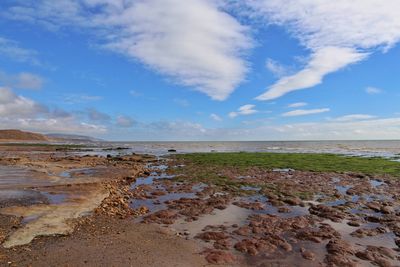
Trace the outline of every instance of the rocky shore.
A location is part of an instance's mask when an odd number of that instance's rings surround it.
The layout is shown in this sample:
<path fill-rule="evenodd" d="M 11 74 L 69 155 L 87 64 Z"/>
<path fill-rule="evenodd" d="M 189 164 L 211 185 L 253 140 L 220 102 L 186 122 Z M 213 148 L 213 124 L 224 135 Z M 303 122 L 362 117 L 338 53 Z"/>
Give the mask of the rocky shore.
<path fill-rule="evenodd" d="M 17 148 L 8 147 L 0 149 L 0 213 L 0 264 L 6 266 L 78 266 L 209 266 L 216 265 L 243 266 L 400 266 L 400 180 L 390 175 L 372 175 L 359 172 L 306 171 L 287 168 L 261 167 L 251 163 L 245 169 L 231 164 L 202 164 L 184 156 L 161 158 L 145 155 L 106 156 L 88 155 L 82 151 L 59 151 L 47 148 L 43 151 L 37 151 L 33 148 Z M 5 179 L 11 174 L 15 175 L 14 179 Z"/>

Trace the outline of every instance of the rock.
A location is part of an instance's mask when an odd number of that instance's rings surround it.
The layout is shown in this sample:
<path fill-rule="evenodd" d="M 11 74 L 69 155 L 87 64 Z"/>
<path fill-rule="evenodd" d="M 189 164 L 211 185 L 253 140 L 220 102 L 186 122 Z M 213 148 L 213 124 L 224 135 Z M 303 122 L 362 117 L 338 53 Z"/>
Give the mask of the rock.
<path fill-rule="evenodd" d="M 233 202 L 233 206 L 234 205 L 244 208 L 252 210 L 263 210 L 265 205 L 259 202 L 251 202 L 235 201 L 237 202 Z"/>
<path fill-rule="evenodd" d="M 400 248 L 400 238 L 397 238 L 395 241 L 396 245 Z"/>
<path fill-rule="evenodd" d="M 302 257 L 308 260 L 312 260 L 311 261 L 315 260 L 315 254 L 310 251 L 303 248 L 301 248 L 300 251 L 302 255 Z"/>
<path fill-rule="evenodd" d="M 348 255 L 354 255 L 354 250 L 352 246 L 346 241 L 339 239 L 334 239 L 330 241 L 329 242 L 326 246 L 327 251 L 329 254 L 338 255 L 343 255 L 341 256 Z"/>
<path fill-rule="evenodd" d="M 250 227 L 248 226 L 243 226 L 234 231 L 232 232 L 235 234 L 243 236 L 249 236 L 252 231 Z"/>
<path fill-rule="evenodd" d="M 212 231 L 208 232 L 201 233 L 195 236 L 195 238 L 196 238 L 206 241 L 214 240 L 215 241 L 223 239 L 225 239 L 229 238 L 229 236 L 222 232 L 210 232 Z"/>
<path fill-rule="evenodd" d="M 224 250 L 228 250 L 231 246 L 231 242 L 227 239 L 220 239 L 216 241 L 213 246 L 215 247 L 213 248 Z"/>
<path fill-rule="evenodd" d="M 235 244 L 234 248 L 239 251 L 243 253 L 246 253 L 253 256 L 257 255 L 259 252 L 257 249 L 255 241 L 247 239 L 245 239 Z"/>
<path fill-rule="evenodd" d="M 387 232 L 386 228 L 382 227 L 378 227 L 376 228 L 364 228 L 358 229 L 350 234 L 352 235 L 350 236 L 356 236 L 354 237 L 362 238 L 366 236 L 374 236 L 385 233 Z"/>
<path fill-rule="evenodd" d="M 300 198 L 296 197 L 289 197 L 285 199 L 282 201 L 290 205 L 295 206 L 300 206 L 302 202 Z"/>
<path fill-rule="evenodd" d="M 383 247 L 367 246 L 367 249 L 363 251 L 358 251 L 355 255 L 360 259 L 369 261 L 375 264 L 376 265 L 383 267 L 390 267 L 392 266 L 390 260 L 392 260 L 396 259 L 397 254 L 392 250 L 388 248 Z"/>
<path fill-rule="evenodd" d="M 332 207 L 327 206 L 323 205 L 315 205 L 317 206 L 312 206 L 309 208 L 309 212 L 312 214 L 317 215 L 317 216 L 329 219 L 335 222 L 341 222 L 341 220 L 345 218 L 345 214 L 341 211 Z"/>
<path fill-rule="evenodd" d="M 367 202 L 365 206 L 372 210 L 379 212 L 381 209 L 381 207 L 379 203 L 373 202 Z"/>
<path fill-rule="evenodd" d="M 277 209 L 279 213 L 290 213 L 291 212 L 290 208 L 286 207 L 280 207 Z"/>
<path fill-rule="evenodd" d="M 211 264 L 229 264 L 234 262 L 235 260 L 235 258 L 231 253 L 223 251 L 214 250 L 207 253 L 206 260 Z"/>
<path fill-rule="evenodd" d="M 387 214 L 391 214 L 395 212 L 393 208 L 394 207 L 388 206 L 382 206 L 380 210 L 382 213 Z"/>
<path fill-rule="evenodd" d="M 349 221 L 347 224 L 350 226 L 357 227 L 361 226 L 361 223 L 358 221 Z"/>
<path fill-rule="evenodd" d="M 157 212 L 156 212 L 145 217 L 144 216 L 143 222 L 150 222 L 162 224 L 173 224 L 175 220 L 176 220 L 178 216 L 175 212 L 168 210 L 162 210 Z"/>

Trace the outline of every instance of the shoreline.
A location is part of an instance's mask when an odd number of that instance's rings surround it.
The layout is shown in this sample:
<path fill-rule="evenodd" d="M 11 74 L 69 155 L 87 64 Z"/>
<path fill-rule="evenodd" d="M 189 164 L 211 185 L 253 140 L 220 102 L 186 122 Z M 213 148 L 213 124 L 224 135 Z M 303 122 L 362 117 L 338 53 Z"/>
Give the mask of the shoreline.
<path fill-rule="evenodd" d="M 399 221 L 399 180 L 383 174 L 398 166 L 394 162 L 375 174 L 362 174 L 356 170 L 365 168 L 364 162 L 345 160 L 355 168 L 352 172 L 341 172 L 340 168 L 323 169 L 323 158 L 310 165 L 320 171 L 300 170 L 299 166 L 308 166 L 305 158 L 297 158 L 299 165 L 293 164 L 296 156 L 281 155 L 283 162 L 291 162 L 295 169 L 287 168 L 274 156 L 274 161 L 265 162 L 266 154 L 238 153 L 187 154 L 171 155 L 160 160 L 152 156 L 130 155 L 104 157 L 77 155 L 68 151 L 49 150 L 44 153 L 39 153 L 33 148 L 18 150 L 9 147 L 2 150 L 3 156 L 0 161 L 0 166 L 27 167 L 36 171 L 31 180 L 27 181 L 29 190 L 47 192 L 47 203 L 33 194 L 17 208 L 14 203 L 2 204 L 0 226 L 3 238 L 8 240 L 22 229 L 29 228 L 40 235 L 27 244 L 10 249 L 0 248 L 0 262 L 14 266 L 37 266 L 46 262 L 51 266 L 70 264 L 74 266 L 117 265 L 123 266 L 138 262 L 143 266 L 189 266 L 203 266 L 209 264 L 218 264 L 230 266 L 260 266 L 264 264 L 291 264 L 295 262 L 301 266 L 347 265 L 354 266 L 371 263 L 380 265 L 400 263 L 394 253 L 398 252 L 400 229 L 395 228 Z M 50 222 L 42 213 L 50 207 L 52 215 L 64 214 L 65 218 L 61 222 L 65 227 L 57 232 L 46 232 L 41 228 L 29 227 L 43 220 L 42 226 Z M 80 213 L 68 214 L 65 209 L 76 212 L 78 205 L 93 197 L 88 192 L 101 197 L 91 206 Z M 381 236 L 390 238 L 377 247 L 367 241 Z M 32 205 L 40 210 L 39 218 L 26 213 L 26 209 L 32 211 Z M 14 185 L 3 186 L 0 190 L 27 190 L 26 185 L 19 189 Z M 56 249 L 67 248 L 67 256 L 63 257 Z M 366 214 L 362 215 L 347 211 L 359 208 Z M 378 167 L 383 164 L 372 158 Z M 97 186 L 103 193 L 94 193 Z M 130 255 L 124 259 L 121 251 Z M 356 245 L 360 240 L 364 242 L 362 246 Z M 386 196 L 382 200 L 374 196 Z M 382 251 L 382 244 L 388 246 Z"/>

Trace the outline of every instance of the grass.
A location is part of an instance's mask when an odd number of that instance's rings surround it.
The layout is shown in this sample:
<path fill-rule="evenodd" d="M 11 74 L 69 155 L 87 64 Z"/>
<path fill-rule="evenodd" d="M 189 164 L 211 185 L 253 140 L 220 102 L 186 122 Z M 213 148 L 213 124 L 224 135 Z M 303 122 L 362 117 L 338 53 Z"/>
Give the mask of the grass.
<path fill-rule="evenodd" d="M 268 169 L 281 168 L 290 168 L 303 171 L 326 172 L 336 172 L 340 173 L 347 172 L 351 172 L 360 173 L 368 175 L 389 175 L 395 177 L 400 177 L 400 162 L 396 162 L 386 159 L 377 157 L 371 158 L 345 156 L 330 154 L 309 154 L 287 153 L 250 153 L 240 152 L 238 153 L 199 153 L 175 155 L 176 159 L 200 167 L 232 167 L 244 170 L 251 167 L 256 167 Z"/>

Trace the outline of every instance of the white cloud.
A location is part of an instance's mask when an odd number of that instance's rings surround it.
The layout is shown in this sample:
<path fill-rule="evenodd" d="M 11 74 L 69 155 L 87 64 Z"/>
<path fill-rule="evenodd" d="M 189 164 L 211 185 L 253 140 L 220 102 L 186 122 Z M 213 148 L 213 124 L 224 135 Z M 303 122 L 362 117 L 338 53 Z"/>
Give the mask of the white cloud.
<path fill-rule="evenodd" d="M 21 96 L 16 95 L 13 91 L 7 88 L 0 88 L 0 117 L 6 118 L 4 117 L 14 118 L 21 117 L 28 118 L 36 115 L 40 113 L 44 113 L 49 112 L 44 106 L 40 105 L 32 100 Z"/>
<path fill-rule="evenodd" d="M 185 99 L 179 98 L 175 98 L 173 101 L 178 105 L 182 107 L 189 107 L 190 105 L 189 101 Z"/>
<path fill-rule="evenodd" d="M 265 93 L 257 97 L 258 100 L 270 100 L 278 98 L 290 92 L 308 88 L 315 86 L 321 83 L 325 75 L 329 74 L 349 65 L 350 64 L 358 62 L 364 59 L 368 55 L 350 48 L 324 47 L 313 53 L 309 62 L 304 69 L 293 75 L 283 77 L 273 85 L 269 87 Z"/>
<path fill-rule="evenodd" d="M 293 103 L 288 105 L 289 108 L 294 108 L 303 107 L 308 105 L 308 103 L 304 102 L 296 102 L 298 103 Z"/>
<path fill-rule="evenodd" d="M 51 109 L 28 98 L 15 94 L 11 89 L 5 88 L 0 88 L 0 128 L 4 129 L 11 128 L 39 132 L 85 133 L 86 134 L 97 134 L 106 132 L 107 128 L 102 125 L 88 123 L 79 121 L 76 117 L 69 113 L 60 109 Z"/>
<path fill-rule="evenodd" d="M 234 112 L 231 112 L 228 114 L 230 118 L 234 118 L 240 115 L 249 115 L 259 112 L 253 108 L 255 108 L 255 105 L 249 104 L 246 105 L 244 105 L 238 108 L 238 110 Z"/>
<path fill-rule="evenodd" d="M 29 131 L 45 133 L 58 133 L 81 134 L 98 135 L 107 132 L 107 128 L 103 125 L 93 124 L 82 122 L 78 122 L 73 118 L 67 117 L 69 118 L 20 118 L 12 120 L 8 118 L 0 118 L 0 127 L 3 129 L 19 129 Z"/>
<path fill-rule="evenodd" d="M 106 122 L 110 120 L 111 118 L 108 114 L 101 112 L 93 108 L 90 108 L 86 110 L 87 114 L 87 115 L 90 121 L 99 122 Z"/>
<path fill-rule="evenodd" d="M 0 81 L 1 85 L 8 87 L 10 87 L 20 89 L 40 89 L 42 88 L 44 83 L 44 79 L 41 77 L 37 75 L 30 73 L 26 72 L 22 72 L 18 74 L 14 75 L 9 74 L 0 71 Z"/>
<path fill-rule="evenodd" d="M 400 117 L 393 118 L 360 120 L 354 121 L 331 121 L 307 123 L 281 124 L 273 124 L 270 120 L 267 125 L 259 126 L 266 123 L 258 122 L 255 127 L 237 128 L 206 128 L 197 123 L 180 121 L 168 122 L 157 122 L 143 125 L 129 132 L 129 138 L 137 140 L 163 140 L 167 141 L 186 140 L 199 140 L 230 141 L 245 140 L 249 141 L 272 140 L 351 140 L 363 139 L 368 140 L 391 139 L 397 139 L 400 134 Z"/>
<path fill-rule="evenodd" d="M 18 62 L 29 63 L 35 65 L 40 65 L 40 63 L 38 59 L 37 58 L 37 52 L 33 50 L 24 48 L 21 47 L 18 42 L 11 40 L 6 38 L 0 37 L 0 56 L 6 57 L 10 59 Z"/>
<path fill-rule="evenodd" d="M 338 121 L 342 122 L 353 121 L 363 120 L 367 120 L 371 119 L 376 118 L 376 116 L 365 114 L 349 114 L 351 115 L 347 115 L 343 116 L 333 119 L 333 121 Z"/>
<path fill-rule="evenodd" d="M 378 48 L 384 51 L 388 50 L 400 41 L 400 17 L 397 12 L 400 8 L 400 2 L 396 0 L 388 0 L 384 2 L 377 0 L 356 0 L 352 1 L 342 0 L 333 1 L 317 0 L 313 1 L 307 0 L 290 0 L 286 1 L 274 0 L 250 0 L 245 3 L 252 8 L 252 16 L 259 16 L 269 23 L 276 24 L 286 27 L 291 34 L 300 41 L 303 46 L 312 52 L 310 62 L 306 68 L 293 76 L 284 77 L 269 88 L 267 92 L 257 99 L 264 100 L 276 98 L 292 91 L 308 88 L 319 84 L 324 76 L 367 57 L 365 51 L 372 52 Z M 318 59 L 327 47 L 337 50 L 331 55 L 325 53 L 326 67 L 309 69 L 312 62 Z"/>
<path fill-rule="evenodd" d="M 206 0 L 148 0 L 126 1 L 93 0 L 71 1 L 64 0 L 55 2 L 43 0 L 39 1 L 28 1 L 18 2 L 3 12 L 3 16 L 12 19 L 23 20 L 44 25 L 48 28 L 55 30 L 59 28 L 72 26 L 76 27 L 93 29 L 100 40 L 99 45 L 137 60 L 152 69 L 173 79 L 177 83 L 194 88 L 216 100 L 223 100 L 227 98 L 244 78 L 248 68 L 247 64 L 243 58 L 243 53 L 252 47 L 252 42 L 248 36 L 248 29 L 242 25 L 232 16 L 221 10 L 222 1 Z"/>
<path fill-rule="evenodd" d="M 127 128 L 134 126 L 136 122 L 135 121 L 135 120 L 127 116 L 123 116 L 121 115 L 116 118 L 116 125 L 120 127 Z"/>
<path fill-rule="evenodd" d="M 328 112 L 331 110 L 328 108 L 323 108 L 321 109 L 311 109 L 307 110 L 301 109 L 295 110 L 288 112 L 282 114 L 282 116 L 286 117 L 301 116 L 315 114 L 323 113 Z"/>
<path fill-rule="evenodd" d="M 287 74 L 288 71 L 287 68 L 278 62 L 270 58 L 269 57 L 266 61 L 266 67 L 273 75 L 277 77 L 281 77 Z"/>
<path fill-rule="evenodd" d="M 372 95 L 379 94 L 383 92 L 381 89 L 374 87 L 367 87 L 365 90 L 366 93 Z"/>
<path fill-rule="evenodd" d="M 68 104 L 75 105 L 73 104 L 78 104 L 91 102 L 98 101 L 102 100 L 104 98 L 101 96 L 96 95 L 78 94 L 68 94 L 63 96 L 63 101 Z"/>
<path fill-rule="evenodd" d="M 222 118 L 216 114 L 212 113 L 211 115 L 210 113 L 210 118 L 214 120 L 214 121 L 218 121 L 218 122 L 222 121 Z"/>

